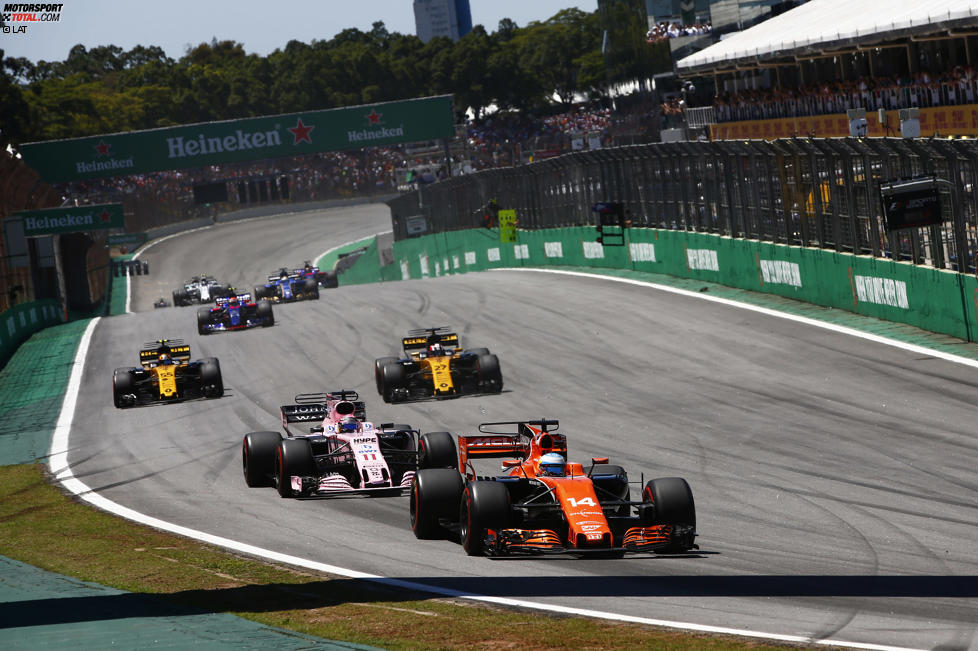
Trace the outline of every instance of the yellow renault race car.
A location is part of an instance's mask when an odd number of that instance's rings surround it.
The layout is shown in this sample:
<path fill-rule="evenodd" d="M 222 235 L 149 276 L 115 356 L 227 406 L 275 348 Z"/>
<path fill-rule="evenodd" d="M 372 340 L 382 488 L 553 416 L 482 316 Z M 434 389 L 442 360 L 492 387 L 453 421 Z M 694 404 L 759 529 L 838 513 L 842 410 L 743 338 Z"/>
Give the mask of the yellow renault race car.
<path fill-rule="evenodd" d="M 486 348 L 461 349 L 458 333 L 450 332 L 447 326 L 410 330 L 408 336 L 402 339 L 404 358 L 382 357 L 375 360 L 375 378 L 378 391 L 385 401 L 389 403 L 410 400 L 453 397 L 464 394 L 481 393 L 498 393 L 502 391 L 503 381 L 498 358 Z"/>
<path fill-rule="evenodd" d="M 115 407 L 120 408 L 164 402 L 174 402 L 200 398 L 220 398 L 224 391 L 219 359 L 210 357 L 191 362 L 190 346 L 177 339 L 164 339 L 145 344 L 140 353 L 140 367 L 116 368 L 113 374 L 113 395 Z"/>

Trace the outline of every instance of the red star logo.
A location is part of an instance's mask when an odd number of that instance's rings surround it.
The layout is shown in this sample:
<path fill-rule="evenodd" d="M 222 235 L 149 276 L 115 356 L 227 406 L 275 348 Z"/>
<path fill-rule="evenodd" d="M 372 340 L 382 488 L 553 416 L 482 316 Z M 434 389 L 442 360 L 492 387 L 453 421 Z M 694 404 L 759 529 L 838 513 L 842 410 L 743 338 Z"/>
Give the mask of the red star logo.
<path fill-rule="evenodd" d="M 300 116 L 297 120 L 297 125 L 292 128 L 288 128 L 288 131 L 292 132 L 294 136 L 293 146 L 303 141 L 313 144 L 312 143 L 309 133 L 316 127 L 312 125 L 307 126 L 303 123 Z"/>
<path fill-rule="evenodd" d="M 111 214 L 107 209 L 103 209 L 103 210 L 99 215 L 101 221 L 104 222 L 110 222 L 111 220 Z"/>
<path fill-rule="evenodd" d="M 366 115 L 366 119 L 367 118 L 370 124 L 379 124 L 382 114 L 377 113 L 373 108 L 370 113 Z"/>
<path fill-rule="evenodd" d="M 111 145 L 105 143 L 101 138 L 100 141 L 95 147 L 98 156 L 105 156 L 109 155 Z"/>

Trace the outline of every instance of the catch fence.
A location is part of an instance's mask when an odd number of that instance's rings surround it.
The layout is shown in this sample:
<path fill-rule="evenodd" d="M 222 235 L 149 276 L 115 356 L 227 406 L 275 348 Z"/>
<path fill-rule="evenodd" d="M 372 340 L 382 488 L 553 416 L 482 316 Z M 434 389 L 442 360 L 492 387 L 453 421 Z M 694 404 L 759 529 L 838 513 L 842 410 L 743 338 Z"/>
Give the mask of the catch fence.
<path fill-rule="evenodd" d="M 428 185 L 390 200 L 395 240 L 415 235 L 495 225 L 492 206 L 517 210 L 518 228 L 533 229 L 597 224 L 598 216 L 590 207 L 601 201 L 622 201 L 632 226 L 684 230 L 895 259 L 957 271 L 975 273 L 975 253 L 978 249 L 978 194 L 978 142 L 971 140 L 876 138 L 796 139 L 660 143 L 577 152 L 518 167 L 490 169 Z M 944 222 L 937 225 L 889 231 L 882 216 L 879 185 L 919 177 L 936 177 Z"/>

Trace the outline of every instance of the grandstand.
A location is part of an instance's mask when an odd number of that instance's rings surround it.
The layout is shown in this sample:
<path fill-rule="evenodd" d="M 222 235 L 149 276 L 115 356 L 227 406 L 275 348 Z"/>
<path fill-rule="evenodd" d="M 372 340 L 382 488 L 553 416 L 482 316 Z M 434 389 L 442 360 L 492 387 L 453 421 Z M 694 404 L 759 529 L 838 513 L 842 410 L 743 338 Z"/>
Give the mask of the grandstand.
<path fill-rule="evenodd" d="M 978 136 L 978 113 L 965 107 L 975 105 L 978 92 L 975 58 L 978 53 L 978 7 L 970 0 L 866 0 L 856 3 L 846 0 L 813 0 L 722 40 L 676 62 L 677 73 L 700 90 L 688 100 L 695 122 L 710 122 L 711 139 L 773 138 L 795 136 L 837 137 L 850 135 L 847 110 L 867 109 L 867 136 L 898 135 L 899 109 L 918 109 L 921 134 Z M 711 120 L 703 120 L 706 105 L 713 109 Z"/>

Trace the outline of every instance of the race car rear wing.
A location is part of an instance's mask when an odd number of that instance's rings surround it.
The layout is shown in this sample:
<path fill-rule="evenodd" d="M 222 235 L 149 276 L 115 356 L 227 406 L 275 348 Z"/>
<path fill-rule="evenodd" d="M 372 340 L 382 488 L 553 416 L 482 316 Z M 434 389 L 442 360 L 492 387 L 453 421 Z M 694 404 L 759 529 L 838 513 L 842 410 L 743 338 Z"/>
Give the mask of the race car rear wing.
<path fill-rule="evenodd" d="M 154 365 L 159 359 L 160 355 L 166 354 L 176 363 L 184 364 L 190 360 L 191 356 L 191 350 L 189 345 L 183 344 L 182 339 L 162 339 L 155 342 L 149 342 L 145 344 L 140 352 L 140 364 L 145 367 Z"/>
<path fill-rule="evenodd" d="M 295 396 L 295 404 L 289 405 L 282 405 L 280 408 L 283 426 L 287 428 L 288 423 L 323 421 L 329 414 L 329 402 L 350 402 L 353 406 L 352 415 L 358 420 L 366 420 L 366 413 L 365 402 L 358 400 L 359 396 L 355 390 L 340 390 L 328 392 L 299 394 Z"/>
<path fill-rule="evenodd" d="M 512 421 L 485 423 L 478 425 L 481 435 L 465 436 L 458 436 L 459 455 L 461 467 L 465 467 L 470 459 L 516 457 L 524 459 L 529 455 L 535 444 L 542 451 L 560 453 L 566 457 L 567 451 L 566 437 L 554 431 L 559 425 L 558 420 L 537 420 L 535 421 Z"/>
<path fill-rule="evenodd" d="M 410 332 L 408 337 L 402 338 L 402 346 L 405 352 L 416 350 L 424 349 L 431 345 L 437 343 L 447 347 L 455 348 L 459 347 L 459 338 L 457 333 L 447 332 L 437 332 L 437 328 Z"/>

